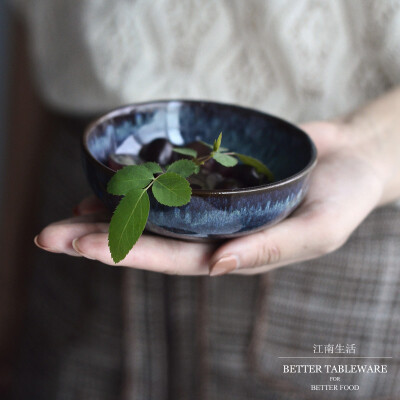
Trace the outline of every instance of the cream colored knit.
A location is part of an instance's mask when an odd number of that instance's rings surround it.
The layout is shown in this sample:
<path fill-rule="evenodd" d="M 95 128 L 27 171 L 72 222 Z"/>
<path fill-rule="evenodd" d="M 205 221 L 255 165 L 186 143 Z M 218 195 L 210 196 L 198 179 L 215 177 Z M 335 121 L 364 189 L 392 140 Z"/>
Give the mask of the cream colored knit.
<path fill-rule="evenodd" d="M 400 1 L 338 0 L 333 1 L 315 0 L 115 0 L 17 0 L 28 21 L 38 84 L 46 100 L 53 106 L 62 110 L 77 113 L 98 112 L 126 103 L 153 99 L 176 98 L 210 99 L 247 105 L 296 121 L 330 117 L 349 111 L 368 99 L 372 98 L 400 80 Z"/>

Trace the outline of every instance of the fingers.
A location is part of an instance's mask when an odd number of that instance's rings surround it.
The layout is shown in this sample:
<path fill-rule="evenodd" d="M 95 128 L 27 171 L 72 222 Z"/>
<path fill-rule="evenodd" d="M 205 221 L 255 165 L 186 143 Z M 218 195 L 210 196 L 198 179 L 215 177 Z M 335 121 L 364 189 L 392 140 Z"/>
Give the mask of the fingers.
<path fill-rule="evenodd" d="M 281 266 L 318 257 L 333 251 L 341 246 L 352 232 L 378 203 L 382 189 L 380 181 L 365 163 L 350 152 L 332 152 L 322 157 L 312 176 L 309 190 L 306 200 L 291 217 L 272 227 L 254 234 L 229 241 L 216 250 L 213 245 L 201 243 L 185 242 L 154 236 L 143 235 L 125 259 L 117 265 L 170 274 L 189 275 L 205 275 L 209 273 L 214 276 L 230 273 L 245 274 L 253 274 L 266 272 Z M 92 214 L 58 222 L 44 229 L 36 239 L 37 244 L 47 250 L 82 256 L 100 261 L 106 264 L 115 265 L 110 256 L 107 239 L 108 224 L 98 221 L 98 215 Z M 84 206 L 84 210 L 91 208 Z"/>
<path fill-rule="evenodd" d="M 213 276 L 223 275 L 230 272 L 239 273 L 256 273 L 260 271 L 265 272 L 276 268 L 283 265 L 314 258 L 332 251 L 341 244 L 330 238 L 328 232 L 322 233 L 321 221 L 317 221 L 313 215 L 302 215 L 304 216 L 290 218 L 273 227 L 249 236 L 238 238 L 227 243 L 217 250 L 213 256 L 211 262 L 212 265 L 210 275 Z"/>
<path fill-rule="evenodd" d="M 267 272 L 282 266 L 313 259 L 330 253 L 341 247 L 347 240 L 357 223 L 341 214 L 340 210 L 328 209 L 326 205 L 307 204 L 291 217 L 272 227 L 254 234 L 236 239 L 225 244 L 215 252 L 211 259 L 210 276 L 223 275 L 227 273 L 248 274 L 255 274 Z M 234 261 L 226 263 L 227 257 Z"/>
<path fill-rule="evenodd" d="M 254 274 L 297 262 L 308 260 L 330 253 L 343 245 L 353 231 L 376 205 L 380 197 L 380 184 L 366 168 L 363 164 L 348 160 L 344 157 L 340 158 L 327 156 L 319 164 L 313 175 L 307 199 L 291 217 L 270 228 L 260 232 L 228 242 L 216 251 L 211 260 L 212 265 L 210 275 L 214 276 L 221 275 L 231 272 L 238 273 Z"/>
<path fill-rule="evenodd" d="M 108 223 L 106 214 L 91 214 L 83 216 L 71 218 L 51 224 L 45 228 L 35 238 L 36 245 L 44 250 L 59 253 L 63 253 L 73 256 L 81 256 L 114 266 L 123 266 L 175 275 L 208 275 L 210 257 L 215 249 L 215 245 L 202 243 L 186 242 L 163 238 L 158 236 L 143 235 L 125 259 L 116 265 L 111 258 L 108 243 Z"/>
<path fill-rule="evenodd" d="M 34 239 L 35 244 L 42 249 L 48 251 L 58 253 L 63 253 L 74 256 L 80 256 L 74 249 L 72 246 L 72 241 L 77 238 L 95 232 L 107 232 L 108 230 L 107 216 L 103 214 L 94 214 L 80 217 L 76 217 L 57 222 L 50 225 L 43 229 Z"/>
<path fill-rule="evenodd" d="M 309 135 L 314 142 L 318 151 L 318 156 L 321 157 L 327 154 L 335 151 L 339 148 L 344 146 L 348 143 L 350 135 L 346 132 L 347 130 L 346 125 L 339 122 L 316 121 L 302 124 L 299 127 Z"/>
<path fill-rule="evenodd" d="M 91 233 L 78 238 L 74 241 L 73 245 L 76 251 L 87 258 L 95 259 L 101 262 L 109 265 L 130 267 L 173 275 L 208 275 L 209 271 L 209 262 L 211 254 L 215 247 L 211 244 L 201 243 L 185 242 L 163 238 L 158 236 L 144 235 L 137 242 L 126 258 L 116 265 L 111 258 L 107 238 L 107 234 L 101 233 Z"/>

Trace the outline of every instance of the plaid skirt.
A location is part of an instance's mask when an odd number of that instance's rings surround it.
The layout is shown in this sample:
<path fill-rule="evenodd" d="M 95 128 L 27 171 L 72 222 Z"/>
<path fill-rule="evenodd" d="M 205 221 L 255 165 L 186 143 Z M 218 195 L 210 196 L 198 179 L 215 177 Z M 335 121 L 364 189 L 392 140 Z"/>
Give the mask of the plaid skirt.
<path fill-rule="evenodd" d="M 34 269 L 30 292 L 29 310 L 25 323 L 15 390 L 17 399 L 70 400 L 196 400 L 335 399 L 399 399 L 400 392 L 400 209 L 393 205 L 375 210 L 338 251 L 313 261 L 301 263 L 259 276 L 179 277 L 102 265 L 95 261 L 36 251 Z M 41 227 L 55 220 L 67 217 L 82 197 L 91 193 L 81 168 L 79 133 L 61 129 L 55 133 L 42 178 Z M 372 365 L 376 372 L 345 372 L 342 366 Z M 310 371 L 320 365 L 320 373 Z"/>

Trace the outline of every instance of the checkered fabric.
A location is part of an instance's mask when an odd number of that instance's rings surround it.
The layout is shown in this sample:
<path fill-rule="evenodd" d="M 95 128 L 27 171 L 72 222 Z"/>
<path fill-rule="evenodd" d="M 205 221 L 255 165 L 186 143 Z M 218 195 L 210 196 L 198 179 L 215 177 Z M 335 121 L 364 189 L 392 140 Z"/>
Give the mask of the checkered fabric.
<path fill-rule="evenodd" d="M 369 399 L 400 399 L 400 208 L 387 206 L 372 213 L 340 250 L 317 260 L 283 268 L 271 273 L 254 277 L 230 276 L 214 278 L 177 277 L 101 265 L 94 261 L 37 251 L 24 339 L 21 348 L 16 393 L 18 399 L 69 400 L 218 400 Z M 79 142 L 78 135 L 69 134 L 64 130 L 55 135 L 43 175 L 43 193 L 41 226 L 71 214 L 71 210 L 83 196 L 90 193 L 80 166 Z M 278 358 L 316 356 L 313 346 L 342 345 L 355 344 L 355 357 L 393 357 L 389 359 L 348 359 L 345 364 L 388 364 L 388 374 L 283 374 L 283 364 L 344 364 L 343 360 Z M 329 376 L 340 376 L 342 385 L 359 385 L 359 391 L 310 391 L 310 385 L 329 384 Z M 320 356 L 350 356 L 329 353 Z"/>

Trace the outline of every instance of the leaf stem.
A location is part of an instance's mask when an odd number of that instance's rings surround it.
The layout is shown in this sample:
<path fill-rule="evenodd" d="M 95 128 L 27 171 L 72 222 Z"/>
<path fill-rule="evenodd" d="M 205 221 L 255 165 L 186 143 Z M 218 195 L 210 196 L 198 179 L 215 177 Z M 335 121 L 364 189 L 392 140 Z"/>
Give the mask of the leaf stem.
<path fill-rule="evenodd" d="M 146 190 L 146 191 L 151 188 L 151 187 L 158 178 L 166 173 L 167 172 L 164 172 L 160 174 L 157 177 L 153 178 L 153 180 L 142 190 Z"/>
<path fill-rule="evenodd" d="M 212 158 L 212 153 L 209 154 L 209 155 L 198 158 L 194 158 L 192 161 L 197 165 L 202 165 L 206 162 Z"/>

